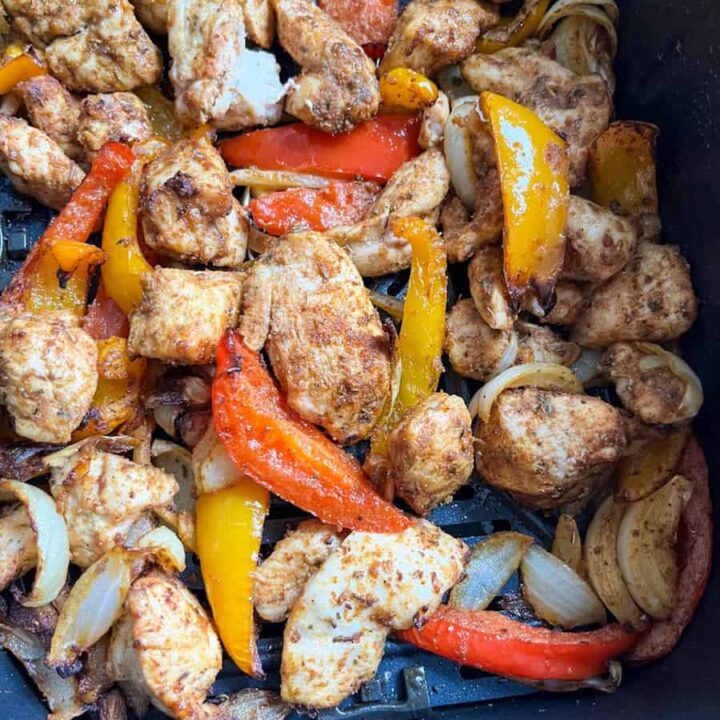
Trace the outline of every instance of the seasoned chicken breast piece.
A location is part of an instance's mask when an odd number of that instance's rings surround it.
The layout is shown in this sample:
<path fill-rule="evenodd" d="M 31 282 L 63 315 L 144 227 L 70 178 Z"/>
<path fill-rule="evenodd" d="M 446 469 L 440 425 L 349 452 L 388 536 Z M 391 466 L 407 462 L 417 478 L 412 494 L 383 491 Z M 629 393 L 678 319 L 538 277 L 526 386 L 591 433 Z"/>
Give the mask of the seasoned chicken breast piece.
<path fill-rule="evenodd" d="M 145 242 L 160 254 L 181 262 L 212 265 L 220 267 L 237 267 L 242 264 L 246 252 L 248 225 L 240 203 L 233 195 L 233 184 L 222 157 L 206 137 L 180 140 L 144 168 L 139 211 Z"/>
<path fill-rule="evenodd" d="M 503 272 L 503 252 L 501 247 L 493 246 L 479 248 L 468 265 L 469 287 L 476 309 L 485 322 L 492 328 L 498 330 L 510 330 L 513 326 L 516 316 L 511 307 Z"/>
<path fill-rule="evenodd" d="M 591 285 L 584 285 L 561 278 L 556 282 L 555 293 L 555 304 L 547 313 L 540 305 L 536 298 L 527 296 L 523 309 L 536 316 L 540 323 L 563 326 L 571 326 L 575 324 L 587 305 L 593 289 Z"/>
<path fill-rule="evenodd" d="M 14 580 L 20 577 L 36 566 L 38 557 L 37 550 L 37 540 L 27 510 L 22 506 L 7 506 L 0 513 L 0 591 L 4 590 Z"/>
<path fill-rule="evenodd" d="M 540 326 L 527 322 L 518 321 L 515 326 L 518 333 L 518 349 L 514 364 L 521 364 L 542 362 L 553 363 L 570 366 L 578 359 L 581 353 L 581 348 L 576 343 L 564 340 L 549 328 Z"/>
<path fill-rule="evenodd" d="M 312 708 L 333 707 L 373 676 L 382 656 L 386 636 L 390 630 L 406 629 L 421 622 L 439 606 L 444 592 L 456 583 L 462 573 L 466 546 L 427 521 L 418 521 L 405 531 L 395 534 L 352 532 L 310 580 L 293 608 L 284 633 L 281 673 L 281 696 L 288 702 Z"/>
<path fill-rule="evenodd" d="M 142 279 L 143 296 L 140 304 L 131 315 L 128 348 L 131 354 L 154 358 L 167 363 L 183 365 L 206 364 L 213 360 L 217 345 L 226 329 L 236 327 L 242 288 L 242 278 L 238 273 L 184 270 L 158 267 L 151 273 L 145 274 Z"/>
<path fill-rule="evenodd" d="M 208 616 L 196 598 L 178 579 L 156 570 L 134 580 L 125 603 L 125 613 L 113 628 L 108 655 L 108 668 L 111 676 L 123 686 L 130 686 L 132 694 L 147 694 L 153 705 L 171 717 L 181 720 L 197 720 L 208 717 L 202 705 L 221 667 L 222 651 L 218 637 Z"/>
<path fill-rule="evenodd" d="M 90 163 L 104 144 L 110 140 L 128 144 L 144 141 L 154 135 L 146 105 L 134 93 L 118 92 L 88 96 L 83 99 L 77 133 L 78 140 L 84 149 Z"/>
<path fill-rule="evenodd" d="M 175 90 L 175 106 L 178 117 L 189 125 L 210 124 L 218 129 L 237 130 L 253 126 L 275 124 L 280 118 L 284 88 L 279 79 L 279 66 L 271 52 L 247 49 L 243 5 L 235 0 L 168 0 L 168 47 L 173 61 L 169 75 Z"/>
<path fill-rule="evenodd" d="M 29 125 L 24 119 L 0 115 L 0 168 L 18 192 L 29 195 L 45 205 L 59 210 L 67 203 L 73 192 L 83 179 L 85 174 L 81 168 L 63 152 L 62 148 L 45 133 Z"/>
<path fill-rule="evenodd" d="M 378 111 L 380 95 L 374 64 L 359 45 L 331 18 L 311 0 L 272 0 L 277 15 L 277 32 L 280 43 L 302 68 L 302 73 L 290 83 L 285 105 L 286 111 L 308 124 L 332 134 L 347 131 L 357 124 L 372 118 Z"/>
<path fill-rule="evenodd" d="M 50 483 L 50 490 L 68 526 L 72 562 L 86 568 L 113 547 L 124 543 L 132 525 L 150 510 L 170 505 L 179 487 L 173 476 L 151 465 L 139 465 L 121 456 L 101 451 L 86 445 L 73 455 L 59 468 L 53 470 Z"/>
<path fill-rule="evenodd" d="M 606 84 L 599 75 L 579 76 L 535 49 L 527 47 L 504 48 L 493 54 L 477 53 L 462 63 L 462 73 L 476 92 L 490 91 L 504 95 L 536 112 L 545 123 L 567 141 L 570 164 L 570 183 L 574 188 L 583 182 L 588 151 L 593 141 L 609 125 L 612 103 Z"/>
<path fill-rule="evenodd" d="M 68 443 L 73 432 L 90 408 L 98 380 L 97 362 L 98 355 L 96 342 L 80 327 L 80 319 L 68 312 L 45 312 L 19 315 L 0 321 L 0 402 L 6 406 L 17 434 L 36 442 L 51 443 Z"/>
<path fill-rule="evenodd" d="M 250 269 L 243 292 L 243 312 L 240 328 L 246 344 L 254 350 L 266 349 L 274 372 L 287 398 L 288 404 L 307 420 L 323 426 L 333 439 L 342 444 L 349 444 L 369 436 L 389 397 L 392 372 L 392 341 L 386 333 L 359 274 L 346 253 L 323 235 L 308 232 L 289 235 L 275 243 Z"/>
<path fill-rule="evenodd" d="M 461 397 L 437 392 L 406 414 L 388 436 L 388 450 L 396 495 L 403 499 L 418 515 L 425 515 L 436 506 L 451 499 L 453 494 L 470 479 L 474 467 L 471 418 L 465 403 Z"/>
<path fill-rule="evenodd" d="M 51 75 L 45 74 L 31 78 L 16 85 L 14 89 L 24 104 L 30 123 L 45 134 L 58 145 L 68 157 L 79 161 L 83 156 L 83 151 L 77 140 L 77 132 L 80 119 L 80 101 L 65 89 L 59 81 Z"/>
<path fill-rule="evenodd" d="M 466 58 L 474 51 L 476 42 L 479 36 L 498 22 L 499 14 L 493 5 L 482 0 L 412 0 L 401 14 L 380 67 L 380 73 L 383 74 L 396 67 L 406 67 L 430 76 L 438 70 L 449 65 L 453 65 Z"/>
<path fill-rule="evenodd" d="M 415 216 L 422 217 L 435 225 L 437 218 L 437 211 L 449 188 L 450 177 L 441 149 L 435 148 L 423 153 L 404 164 L 397 170 L 376 201 L 365 220 L 352 226 L 337 227 L 329 231 L 326 236 L 333 239 L 347 251 L 362 276 L 371 277 L 387 274 L 410 267 L 411 262 L 411 248 L 407 241 L 396 236 L 392 230 L 392 221 L 397 218 Z"/>
<path fill-rule="evenodd" d="M 595 291 L 587 308 L 578 319 L 573 332 L 573 340 L 586 347 L 604 348 L 618 341 L 642 340 L 660 342 L 676 339 L 690 328 L 697 315 L 697 300 L 693 291 L 688 263 L 675 246 L 641 243 L 635 256 L 625 268 Z"/>
<path fill-rule="evenodd" d="M 130 0 L 135 10 L 135 13 L 141 23 L 153 33 L 160 35 L 167 33 L 168 19 L 168 0 Z"/>
<path fill-rule="evenodd" d="M 58 37 L 73 35 L 90 22 L 96 15 L 96 3 L 83 1 L 68 3 L 63 0 L 44 0 L 40 2 L 36 0 L 1 0 L 4 8 L 11 20 L 13 26 L 20 34 L 37 47 L 43 48 Z"/>
<path fill-rule="evenodd" d="M 438 91 L 438 96 L 434 103 L 423 110 L 418 140 L 419 145 L 424 149 L 428 149 L 440 146 L 444 139 L 445 129 L 448 119 L 450 111 L 450 104 L 448 96 L 443 91 Z"/>
<path fill-rule="evenodd" d="M 480 422 L 476 430 L 476 467 L 481 476 L 492 486 L 510 493 L 526 507 L 546 510 L 557 508 L 570 502 L 584 499 L 604 479 L 622 455 L 626 442 L 621 415 L 614 407 L 596 398 L 580 394 L 570 394 L 530 387 L 505 390 L 496 400 L 487 423 Z"/>
<path fill-rule="evenodd" d="M 277 542 L 272 552 L 257 568 L 254 575 L 253 598 L 256 611 L 262 619 L 275 623 L 284 622 L 297 599 L 301 594 L 307 581 L 339 546 L 345 534 L 336 528 L 313 519 L 302 522 L 284 538 Z"/>

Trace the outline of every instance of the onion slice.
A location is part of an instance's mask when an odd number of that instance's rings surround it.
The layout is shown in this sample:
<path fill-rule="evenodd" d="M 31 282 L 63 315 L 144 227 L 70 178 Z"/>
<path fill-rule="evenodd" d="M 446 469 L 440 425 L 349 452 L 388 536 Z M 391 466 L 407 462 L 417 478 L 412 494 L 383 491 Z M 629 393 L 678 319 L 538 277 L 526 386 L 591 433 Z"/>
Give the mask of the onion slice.
<path fill-rule="evenodd" d="M 182 572 L 186 566 L 185 548 L 179 537 L 170 529 L 166 527 L 157 527 L 141 537 L 135 547 L 150 550 L 157 563 L 168 572 Z"/>
<path fill-rule="evenodd" d="M 574 373 L 579 381 L 585 386 L 597 385 L 602 384 L 602 372 L 600 366 L 600 362 L 604 353 L 600 351 L 588 348 L 583 348 L 581 353 L 577 360 L 571 365 L 571 369 Z"/>
<path fill-rule="evenodd" d="M 242 473 L 231 459 L 217 435 L 211 422 L 203 437 L 193 450 L 192 457 L 194 476 L 198 494 L 217 491 L 231 486 L 241 481 L 243 477 Z"/>
<path fill-rule="evenodd" d="M 37 563 L 34 584 L 31 593 L 20 602 L 27 607 L 38 607 L 53 602 L 65 584 L 70 558 L 68 531 L 64 519 L 57 511 L 55 503 L 50 495 L 36 487 L 28 484 L 4 479 L 0 483 L 0 501 L 16 500 L 22 503 L 26 509 L 34 532 L 37 546 Z"/>
<path fill-rule="evenodd" d="M 478 178 L 474 169 L 472 159 L 472 144 L 470 134 L 467 128 L 467 121 L 471 113 L 476 111 L 478 107 L 478 95 L 460 98 L 455 104 L 448 118 L 444 140 L 444 152 L 447 164 L 450 171 L 452 184 L 458 197 L 469 211 L 473 211 L 475 206 L 475 195 Z"/>
<path fill-rule="evenodd" d="M 545 692 L 573 692 L 586 689 L 603 692 L 610 694 L 615 692 L 619 688 L 622 681 L 622 664 L 617 661 L 610 661 L 607 666 L 608 674 L 581 680 L 530 680 L 519 678 L 514 678 L 519 682 Z"/>
<path fill-rule="evenodd" d="M 575 520 L 572 516 L 565 514 L 561 514 L 557 522 L 555 533 L 551 549 L 551 553 L 560 560 L 566 564 L 582 577 L 584 577 L 584 567 L 582 555 L 582 543 L 579 531 Z"/>
<path fill-rule="evenodd" d="M 392 317 L 395 321 L 401 322 L 403 317 L 404 305 L 404 301 L 393 296 L 378 292 L 373 290 L 369 292 L 370 299 L 374 306 L 384 311 Z"/>
<path fill-rule="evenodd" d="M 554 625 L 569 629 L 587 625 L 605 624 L 607 620 L 605 609 L 593 590 L 574 570 L 550 553 L 534 544 L 527 551 L 521 563 L 521 571 L 524 595 L 539 617 Z"/>
<path fill-rule="evenodd" d="M 519 566 L 525 553 L 533 542 L 533 538 L 516 532 L 497 532 L 477 544 L 471 549 L 464 570 L 465 578 L 452 589 L 449 600 L 450 605 L 470 610 L 482 610 L 488 607 Z"/>
<path fill-rule="evenodd" d="M 263 170 L 256 168 L 244 168 L 230 172 L 230 176 L 235 185 L 254 188 L 258 187 L 270 190 L 284 190 L 290 188 L 300 187 L 318 189 L 327 187 L 332 181 L 323 177 L 287 171 L 269 170 Z"/>

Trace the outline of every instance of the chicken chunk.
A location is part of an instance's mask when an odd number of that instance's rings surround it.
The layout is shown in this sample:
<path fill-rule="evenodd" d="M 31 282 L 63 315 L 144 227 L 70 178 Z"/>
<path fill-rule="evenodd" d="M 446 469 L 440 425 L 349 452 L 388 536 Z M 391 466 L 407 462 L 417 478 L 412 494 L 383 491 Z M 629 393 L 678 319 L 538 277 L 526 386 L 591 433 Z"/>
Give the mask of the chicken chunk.
<path fill-rule="evenodd" d="M 624 406 L 647 424 L 672 424 L 688 420 L 698 414 L 703 401 L 702 387 L 699 380 L 678 358 L 648 343 L 638 343 L 618 342 L 609 347 L 602 358 L 601 369 L 614 383 L 617 394 Z"/>
<path fill-rule="evenodd" d="M 248 227 L 241 205 L 232 194 L 233 184 L 221 156 L 206 137 L 181 140 L 144 168 L 140 202 L 140 216 L 146 244 L 161 254 L 186 263 L 198 263 L 226 267 L 237 267 L 243 263 L 246 251 Z"/>
<path fill-rule="evenodd" d="M 516 327 L 519 334 L 518 349 L 514 364 L 536 363 L 538 362 L 553 363 L 570 366 L 578 359 L 581 353 L 581 348 L 576 343 L 564 340 L 548 328 L 539 326 L 526 322 L 517 322 Z"/>
<path fill-rule="evenodd" d="M 86 568 L 113 547 L 125 543 L 131 527 L 150 509 L 169 506 L 179 488 L 173 476 L 150 465 L 139 465 L 121 456 L 98 450 L 90 446 L 84 446 L 59 468 L 53 470 L 50 483 L 50 489 L 59 511 L 67 521 L 72 562 Z"/>
<path fill-rule="evenodd" d="M 30 519 L 25 508 L 21 506 L 4 508 L 4 512 L 0 515 L 0 591 L 4 590 L 12 581 L 26 573 L 37 564 L 37 543 Z"/>
<path fill-rule="evenodd" d="M 265 346 L 275 374 L 287 396 L 287 403 L 307 420 L 320 425 L 340 444 L 350 444 L 368 436 L 379 418 L 390 392 L 393 348 L 358 272 L 347 255 L 334 243 L 317 233 L 297 233 L 278 241 L 252 266 L 245 285 L 240 329 L 246 343 L 251 349 L 258 350 Z"/>
<path fill-rule="evenodd" d="M 598 283 L 606 280 L 619 272 L 629 261 L 634 253 L 637 242 L 637 236 L 632 224 L 626 219 L 616 215 L 609 209 L 574 195 L 570 199 L 566 229 L 566 253 L 562 276 L 572 280 Z"/>
<path fill-rule="evenodd" d="M 242 287 L 242 277 L 236 273 L 158 268 L 142 277 L 142 301 L 130 317 L 129 350 L 132 354 L 158 359 L 168 363 L 182 365 L 205 364 L 213 360 L 216 347 L 225 330 L 237 324 Z"/>
<path fill-rule="evenodd" d="M 626 444 L 621 415 L 614 407 L 596 398 L 579 394 L 568 394 L 531 387 L 504 391 L 496 400 L 488 423 L 480 423 L 476 430 L 476 466 L 479 473 L 490 485 L 510 493 L 526 507 L 549 510 L 587 497 L 608 474 L 621 456 Z"/>
<path fill-rule="evenodd" d="M 372 277 L 386 274 L 410 267 L 411 262 L 411 248 L 407 241 L 394 235 L 391 228 L 393 219 L 414 216 L 422 217 L 435 225 L 437 218 L 437 211 L 449 188 L 450 177 L 441 149 L 435 148 L 423 153 L 404 164 L 397 170 L 376 201 L 365 220 L 354 225 L 335 228 L 327 233 L 327 237 L 332 238 L 347 251 L 363 277 Z"/>
<path fill-rule="evenodd" d="M 481 0 L 412 0 L 401 14 L 380 67 L 380 74 L 385 73 L 396 67 L 407 67 L 429 76 L 444 67 L 455 64 L 466 58 L 474 51 L 476 42 L 479 36 L 498 22 L 499 14 L 494 6 Z"/>
<path fill-rule="evenodd" d="M 512 328 L 516 316 L 511 307 L 503 272 L 503 255 L 502 248 L 494 246 L 479 248 L 468 265 L 468 275 L 471 293 L 476 309 L 485 322 L 492 328 L 498 330 L 508 330 Z"/>
<path fill-rule="evenodd" d="M 258 567 L 254 577 L 253 598 L 256 611 L 262 619 L 275 623 L 284 622 L 308 580 L 340 545 L 344 536 L 337 528 L 329 526 L 317 520 L 312 519 L 301 522 L 298 527 L 277 543 L 272 552 Z"/>
<path fill-rule="evenodd" d="M 70 441 L 72 432 L 80 423 L 91 405 L 98 381 L 97 361 L 98 355 L 96 342 L 80 327 L 79 319 L 67 312 L 47 312 L 31 314 L 21 314 L 0 323 L 0 402 L 5 404 L 13 420 L 15 431 L 21 436 L 37 442 L 66 443 Z"/>
<path fill-rule="evenodd" d="M 450 104 L 448 96 L 440 90 L 438 96 L 434 103 L 423 110 L 418 141 L 420 145 L 423 149 L 428 149 L 440 146 L 444 140 L 445 129 L 448 119 L 450 111 Z"/>
<path fill-rule="evenodd" d="M 11 19 L 13 26 L 19 33 L 36 47 L 43 48 L 58 37 L 69 36 L 77 32 L 95 17 L 93 2 L 78 2 L 68 3 L 63 0 L 45 0 L 41 2 L 34 0 L 2 0 L 3 7 Z"/>
<path fill-rule="evenodd" d="M 130 0 L 134 7 L 137 16 L 141 23 L 153 33 L 160 35 L 167 33 L 168 23 L 168 0 Z"/>
<path fill-rule="evenodd" d="M 592 287 L 584 285 L 560 278 L 556 284 L 555 291 L 555 303 L 548 313 L 540 305 L 536 298 L 530 296 L 526 297 L 526 305 L 524 309 L 537 317 L 541 323 L 563 326 L 571 326 L 575 324 L 587 306 Z"/>
<path fill-rule="evenodd" d="M 436 392 L 406 415 L 388 436 L 388 449 L 396 494 L 408 503 L 413 510 L 420 515 L 426 515 L 432 508 L 451 499 L 454 492 L 469 481 L 474 466 L 471 418 L 464 401 L 459 397 Z"/>
<path fill-rule="evenodd" d="M 574 327 L 573 340 L 586 347 L 603 348 L 619 341 L 641 340 L 663 342 L 677 338 L 690 328 L 697 315 L 697 300 L 693 291 L 688 264 L 677 247 L 647 243 L 641 243 L 635 256 L 625 268 L 594 292 L 588 306 Z"/>
<path fill-rule="evenodd" d="M 405 531 L 394 534 L 352 532 L 311 579 L 293 608 L 285 630 L 281 670 L 281 696 L 288 702 L 313 708 L 333 707 L 374 675 L 383 653 L 385 638 L 390 630 L 406 629 L 420 622 L 440 605 L 443 593 L 457 581 L 462 573 L 466 546 L 428 522 L 418 521 Z"/>
<path fill-rule="evenodd" d="M 30 126 L 24 119 L 0 115 L 0 168 L 18 192 L 30 195 L 43 204 L 55 209 L 61 209 L 69 200 L 73 192 L 84 178 L 84 172 L 75 162 L 65 155 L 61 147 L 43 132 Z"/>
<path fill-rule="evenodd" d="M 247 49 L 243 5 L 233 0 L 168 0 L 168 46 L 173 62 L 169 75 L 175 90 L 175 106 L 177 115 L 190 126 L 208 123 L 219 129 L 236 130 L 258 125 L 275 124 L 280 118 L 284 88 L 279 79 L 280 69 L 273 55 L 265 51 Z"/>
<path fill-rule="evenodd" d="M 115 680 L 132 688 L 132 692 L 148 694 L 154 706 L 173 718 L 194 720 L 206 717 L 201 707 L 221 667 L 222 661 L 222 649 L 213 625 L 199 602 L 179 580 L 155 570 L 135 580 L 130 588 L 125 605 L 125 613 L 114 627 L 108 654 L 109 671 Z"/>
<path fill-rule="evenodd" d="M 379 86 L 373 63 L 360 46 L 332 19 L 311 0 L 273 0 L 277 18 L 277 30 L 280 43 L 302 68 L 301 74 L 292 81 L 284 106 L 288 113 L 325 132 L 334 134 L 347 131 L 357 124 L 370 119 L 377 113 L 380 101 Z"/>
<path fill-rule="evenodd" d="M 490 91 L 505 95 L 536 112 L 545 123 L 567 141 L 570 164 L 570 181 L 572 188 L 580 185 L 584 178 L 588 151 L 593 141 L 609 125 L 612 103 L 606 84 L 599 75 L 579 76 L 535 49 L 527 47 L 503 49 L 494 54 L 477 53 L 462 64 L 462 73 L 476 92 Z"/>
<path fill-rule="evenodd" d="M 51 75 L 45 73 L 15 85 L 15 90 L 24 104 L 30 123 L 45 134 L 59 146 L 68 157 L 79 161 L 83 156 L 83 152 L 77 140 L 77 132 L 80 119 L 80 101 L 67 91 L 58 80 Z"/>
<path fill-rule="evenodd" d="M 77 133 L 78 140 L 85 150 L 87 159 L 91 162 L 104 144 L 110 140 L 128 144 L 143 141 L 154 135 L 146 105 L 133 93 L 119 92 L 87 96 L 81 103 L 81 111 Z"/>

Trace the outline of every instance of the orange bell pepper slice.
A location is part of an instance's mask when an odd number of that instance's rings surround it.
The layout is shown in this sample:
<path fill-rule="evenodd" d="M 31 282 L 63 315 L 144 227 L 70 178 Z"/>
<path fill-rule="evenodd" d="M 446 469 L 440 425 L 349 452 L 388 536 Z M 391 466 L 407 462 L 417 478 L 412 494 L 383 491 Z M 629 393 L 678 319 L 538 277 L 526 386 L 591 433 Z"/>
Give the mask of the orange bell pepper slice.
<path fill-rule="evenodd" d="M 407 68 L 395 68 L 381 77 L 379 85 L 384 111 L 415 112 L 433 104 L 437 99 L 439 91 L 434 82 L 422 74 Z"/>
<path fill-rule="evenodd" d="M 543 307 L 549 308 L 553 302 L 555 284 L 563 265 L 565 250 L 565 231 L 569 201 L 568 160 L 565 142 L 546 126 L 534 112 L 500 95 L 484 91 L 480 98 L 481 109 L 490 123 L 495 144 L 504 208 L 504 272 L 510 300 L 519 309 L 523 297 L 531 291 L 535 294 Z"/>
<path fill-rule="evenodd" d="M 215 428 L 230 457 L 244 474 L 289 502 L 315 515 L 324 522 L 349 529 L 376 532 L 399 532 L 410 526 L 410 520 L 394 506 L 381 498 L 363 472 L 356 460 L 347 454 L 314 426 L 304 420 L 289 407 L 257 354 L 249 349 L 234 331 L 228 331 L 218 346 L 216 373 L 212 389 L 212 403 Z"/>
<path fill-rule="evenodd" d="M 268 512 L 269 492 L 246 477 L 237 484 L 211 494 L 202 494 L 198 499 L 196 507 L 196 529 L 197 547 L 205 587 L 218 631 L 224 647 L 237 666 L 244 672 L 256 678 L 264 677 L 257 647 L 253 600 L 253 577 L 261 542 L 264 520 Z"/>
<path fill-rule="evenodd" d="M 27 53 L 22 53 L 9 61 L 0 68 L 0 95 L 6 94 L 11 90 L 19 83 L 39 75 L 43 75 L 47 73 L 46 68 Z"/>
<path fill-rule="evenodd" d="M 514 18 L 502 19 L 498 25 L 487 32 L 477 41 L 476 48 L 479 53 L 492 54 L 506 47 L 517 47 L 534 34 L 547 11 L 551 0 L 526 0 L 524 5 Z"/>

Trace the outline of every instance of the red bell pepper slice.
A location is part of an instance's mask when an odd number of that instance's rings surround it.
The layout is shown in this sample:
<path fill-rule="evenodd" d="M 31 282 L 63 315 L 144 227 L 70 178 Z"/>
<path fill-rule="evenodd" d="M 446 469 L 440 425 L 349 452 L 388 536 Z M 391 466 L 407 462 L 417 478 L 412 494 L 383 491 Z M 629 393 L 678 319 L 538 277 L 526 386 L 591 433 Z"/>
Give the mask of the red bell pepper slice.
<path fill-rule="evenodd" d="M 398 15 L 398 0 L 319 0 L 319 5 L 327 14 L 338 22 L 353 40 L 361 45 L 372 44 L 386 45 L 395 28 Z"/>
<path fill-rule="evenodd" d="M 529 626 L 493 611 L 474 611 L 442 605 L 422 627 L 399 632 L 400 638 L 419 647 L 459 663 L 500 675 L 522 679 L 545 680 L 583 680 L 606 672 L 608 661 L 627 651 L 637 642 L 639 634 L 628 632 L 618 624 L 612 624 L 591 632 L 564 632 Z"/>
<path fill-rule="evenodd" d="M 283 235 L 294 229 L 306 229 L 321 232 L 335 227 L 357 223 L 365 217 L 379 194 L 379 187 L 368 183 L 350 182 L 335 182 L 322 189 L 302 188 L 295 188 L 280 192 L 275 192 L 250 202 L 250 209 L 253 220 L 258 227 L 265 232 L 277 236 Z"/>
<path fill-rule="evenodd" d="M 363 472 L 359 464 L 316 428 L 304 420 L 289 407 L 257 354 L 249 349 L 235 332 L 228 331 L 218 346 L 216 374 L 212 389 L 212 404 L 215 429 L 231 458 L 248 477 L 289 502 L 315 515 L 324 522 L 350 529 L 377 532 L 399 532 L 409 527 L 411 521 L 393 505 L 382 499 Z"/>
<path fill-rule="evenodd" d="M 401 165 L 420 153 L 418 138 L 420 120 L 418 115 L 388 114 L 377 117 L 358 126 L 346 133 L 329 135 L 302 123 L 295 123 L 279 127 L 254 131 L 223 141 L 219 145 L 222 155 L 229 164 L 239 167 L 256 167 L 269 170 L 289 170 L 316 174 L 339 179 L 354 179 L 358 177 L 373 181 L 387 182 Z"/>
<path fill-rule="evenodd" d="M 129 324 L 126 316 L 112 298 L 108 297 L 103 285 L 100 284 L 95 298 L 90 306 L 83 320 L 83 329 L 96 340 L 103 340 L 113 337 L 127 338 L 129 333 Z"/>

